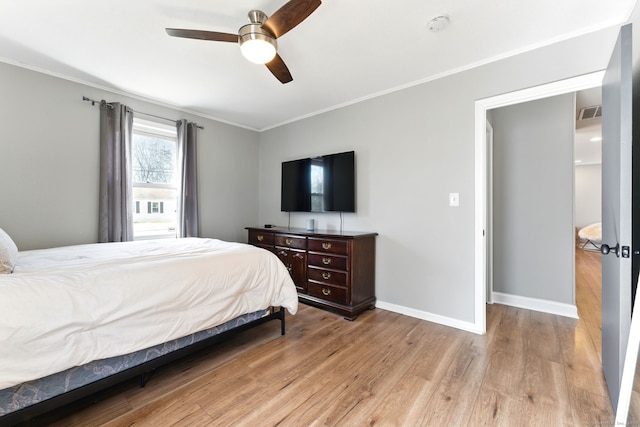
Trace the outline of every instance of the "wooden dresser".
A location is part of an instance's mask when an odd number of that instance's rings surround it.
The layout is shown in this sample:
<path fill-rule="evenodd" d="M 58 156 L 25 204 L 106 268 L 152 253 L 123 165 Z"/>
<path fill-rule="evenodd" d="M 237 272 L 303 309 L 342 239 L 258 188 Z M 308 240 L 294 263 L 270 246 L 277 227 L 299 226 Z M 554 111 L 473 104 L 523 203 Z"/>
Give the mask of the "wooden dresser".
<path fill-rule="evenodd" d="M 309 231 L 297 228 L 261 228 L 247 227 L 249 243 L 274 252 L 288 269 L 298 290 L 299 300 L 340 314 L 349 320 L 355 319 L 360 312 L 375 307 L 375 239 L 378 233 L 356 232 L 347 232 Z"/>

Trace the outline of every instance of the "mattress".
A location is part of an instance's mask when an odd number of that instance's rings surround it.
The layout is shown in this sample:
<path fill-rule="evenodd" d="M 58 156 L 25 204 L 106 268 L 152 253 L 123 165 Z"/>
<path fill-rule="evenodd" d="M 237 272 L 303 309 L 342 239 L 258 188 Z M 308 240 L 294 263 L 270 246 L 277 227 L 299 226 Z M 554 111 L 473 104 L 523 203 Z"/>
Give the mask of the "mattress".
<path fill-rule="evenodd" d="M 274 306 L 286 307 L 291 314 L 296 314 L 298 301 L 295 287 L 285 267 L 273 253 L 246 244 L 226 242 L 214 239 L 185 238 L 117 243 L 82 245 L 20 252 L 13 274 L 0 275 L 0 340 L 0 390 L 98 360 L 132 353 L 214 327 L 241 315 Z"/>
<path fill-rule="evenodd" d="M 126 370 L 222 333 L 261 318 L 269 313 L 269 309 L 243 315 L 215 327 L 155 346 L 125 355 L 95 361 L 41 378 L 0 390 L 0 417 L 86 385 Z"/>

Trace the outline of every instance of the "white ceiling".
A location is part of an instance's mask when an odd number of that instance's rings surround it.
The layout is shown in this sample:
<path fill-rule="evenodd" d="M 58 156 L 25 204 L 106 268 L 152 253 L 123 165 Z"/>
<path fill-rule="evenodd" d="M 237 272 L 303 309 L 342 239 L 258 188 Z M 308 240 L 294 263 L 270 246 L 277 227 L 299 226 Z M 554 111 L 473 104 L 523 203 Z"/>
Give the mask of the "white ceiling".
<path fill-rule="evenodd" d="M 472 1 L 454 0 L 326 0 L 308 19 L 278 40 L 280 53 L 293 75 L 294 81 L 283 86 L 264 67 L 246 62 L 236 44 L 174 38 L 166 34 L 165 27 L 185 28 L 235 33 L 248 21 L 246 15 L 250 9 L 259 9 L 270 15 L 284 4 L 286 0 L 18 0 L 0 0 L 0 59 L 113 90 L 125 92 L 251 129 L 261 130 L 409 85 L 626 21 L 637 0 L 538 0 L 534 2 L 499 0 Z M 450 26 L 439 33 L 428 32 L 427 24 L 430 19 L 443 14 L 450 16 Z"/>
<path fill-rule="evenodd" d="M 593 140 L 593 138 L 601 138 L 602 128 L 602 121 L 601 117 L 576 121 L 576 128 L 574 149 L 576 166 L 584 165 L 601 164 L 601 156 L 602 144 L 601 140 Z M 576 118 L 579 112 L 583 108 L 601 105 L 602 96 L 600 87 L 587 90 L 581 91 L 576 93 Z"/>

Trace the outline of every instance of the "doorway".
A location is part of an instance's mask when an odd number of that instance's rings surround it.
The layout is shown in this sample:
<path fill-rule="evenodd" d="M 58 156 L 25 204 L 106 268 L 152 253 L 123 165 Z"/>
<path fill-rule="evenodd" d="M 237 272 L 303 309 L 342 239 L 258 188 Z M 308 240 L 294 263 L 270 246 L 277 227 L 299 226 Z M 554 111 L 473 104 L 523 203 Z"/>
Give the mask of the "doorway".
<path fill-rule="evenodd" d="M 487 115 L 489 110 L 512 105 L 593 88 L 601 86 L 603 71 L 516 92 L 476 101 L 475 110 L 475 151 L 476 155 L 475 182 L 475 296 L 475 329 L 480 333 L 486 333 L 487 272 L 487 267 L 490 239 L 488 235 L 488 204 L 489 166 L 487 136 Z"/>
<path fill-rule="evenodd" d="M 580 319 L 586 327 L 586 333 L 593 343 L 601 359 L 602 355 L 602 282 L 601 275 L 602 259 L 599 249 L 602 239 L 598 232 L 601 228 L 602 214 L 602 118 L 601 113 L 602 89 L 600 87 L 576 92 L 576 108 L 577 112 L 576 123 L 575 154 L 575 192 L 576 262 L 576 303 Z"/>

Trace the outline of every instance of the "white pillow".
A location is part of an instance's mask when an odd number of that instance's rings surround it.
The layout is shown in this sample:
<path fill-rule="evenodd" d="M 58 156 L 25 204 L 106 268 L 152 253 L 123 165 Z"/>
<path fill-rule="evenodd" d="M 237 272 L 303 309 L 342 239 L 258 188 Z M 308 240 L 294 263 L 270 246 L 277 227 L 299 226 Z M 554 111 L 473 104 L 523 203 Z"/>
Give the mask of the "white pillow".
<path fill-rule="evenodd" d="M 11 238 L 5 231 L 0 228 L 0 274 L 4 273 L 7 274 L 12 273 L 14 268 L 18 253 L 18 249 L 14 242 Z"/>

